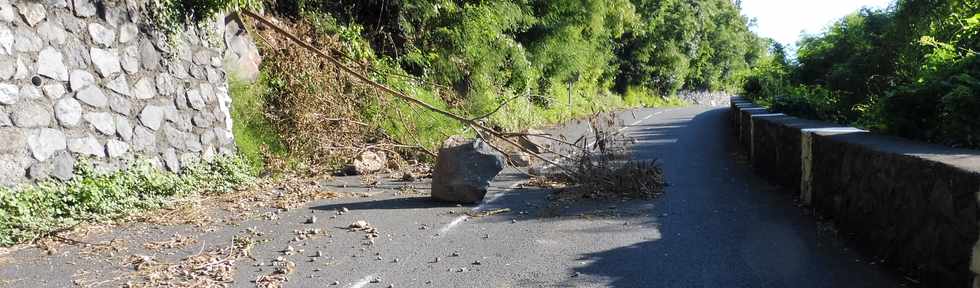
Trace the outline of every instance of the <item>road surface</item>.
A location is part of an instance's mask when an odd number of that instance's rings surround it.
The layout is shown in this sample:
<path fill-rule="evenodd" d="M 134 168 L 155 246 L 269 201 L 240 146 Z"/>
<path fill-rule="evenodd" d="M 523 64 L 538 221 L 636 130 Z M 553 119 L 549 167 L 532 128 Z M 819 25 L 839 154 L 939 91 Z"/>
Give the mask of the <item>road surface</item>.
<path fill-rule="evenodd" d="M 485 203 L 472 207 L 440 204 L 427 200 L 428 183 L 384 182 L 380 187 L 364 188 L 356 178 L 340 178 L 327 184 L 337 191 L 362 195 L 313 201 L 303 208 L 280 213 L 276 220 L 259 217 L 206 228 L 179 226 L 126 228 L 108 235 L 140 235 L 137 239 L 166 239 L 176 233 L 187 235 L 200 231 L 195 244 L 166 251 L 140 251 L 138 246 L 117 254 L 147 253 L 155 258 L 176 260 L 212 247 L 226 246 L 234 236 L 245 230 L 261 233 L 250 257 L 236 261 L 233 287 L 255 287 L 254 279 L 273 272 L 272 262 L 279 256 L 296 264 L 285 287 L 905 287 L 910 283 L 850 251 L 845 241 L 838 240 L 830 226 L 817 221 L 794 203 L 794 196 L 754 176 L 732 149 L 726 108 L 688 107 L 667 109 L 642 109 L 618 113 L 624 132 L 635 139 L 632 157 L 645 160 L 659 159 L 670 185 L 662 198 L 650 201 L 611 202 L 585 202 L 549 209 L 548 190 L 521 187 L 526 177 L 509 169 L 497 177 Z M 11 287 L 62 287 L 81 283 L 115 287 L 135 279 L 126 258 L 117 255 L 101 260 L 86 255 L 86 249 L 68 247 L 48 257 L 36 249 L 19 250 L 0 262 L 0 276 Z M 372 244 L 362 232 L 349 232 L 341 228 L 362 219 L 381 231 Z M 330 236 L 295 241 L 295 231 L 314 227 L 325 230 Z M 554 131 L 573 138 L 587 131 L 585 123 L 569 123 Z M 463 215 L 470 210 L 486 211 L 498 208 L 510 208 L 513 212 L 475 218 Z M 319 219 L 315 224 L 305 223 L 313 214 Z M 291 246 L 296 253 L 283 254 Z M 338 216 L 343 207 L 350 211 Z"/>

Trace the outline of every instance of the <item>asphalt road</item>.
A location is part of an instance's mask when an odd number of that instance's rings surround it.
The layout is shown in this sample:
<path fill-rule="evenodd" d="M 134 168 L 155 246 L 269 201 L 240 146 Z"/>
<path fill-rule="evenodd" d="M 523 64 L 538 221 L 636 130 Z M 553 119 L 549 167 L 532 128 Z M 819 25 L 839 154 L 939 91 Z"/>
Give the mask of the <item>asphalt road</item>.
<path fill-rule="evenodd" d="M 254 279 L 271 273 L 273 260 L 280 256 L 297 264 L 285 287 L 529 287 L 905 287 L 908 283 L 849 250 L 846 241 L 839 240 L 827 225 L 821 224 L 794 203 L 794 196 L 755 177 L 733 152 L 725 108 L 688 107 L 671 109 L 643 109 L 617 113 L 624 132 L 636 140 L 632 148 L 635 159 L 658 159 L 664 168 L 670 185 L 662 198 L 653 201 L 607 202 L 584 202 L 549 209 L 548 190 L 521 187 L 526 177 L 509 169 L 497 177 L 485 203 L 470 207 L 429 202 L 427 182 L 385 182 L 377 187 L 363 187 L 357 178 L 341 178 L 326 184 L 336 191 L 363 195 L 315 201 L 303 208 L 280 213 L 275 220 L 256 218 L 207 229 L 198 237 L 202 243 L 168 252 L 160 258 L 179 259 L 207 248 L 227 245 L 235 235 L 247 229 L 261 233 L 251 256 L 236 263 L 234 287 L 254 287 Z M 84 282 L 116 287 L 121 281 L 98 282 L 101 277 L 125 281 L 131 267 L 119 261 L 93 261 L 77 249 L 47 257 L 35 249 L 14 252 L 13 261 L 0 262 L 0 279 L 7 278 L 6 285 L 14 287 L 62 287 Z M 342 228 L 357 220 L 365 220 L 380 231 L 380 237 L 370 242 L 363 232 L 349 232 Z M 585 123 L 575 122 L 553 130 L 572 139 L 587 131 Z M 189 231 L 189 227 L 155 227 L 142 238 L 165 238 L 176 230 Z M 330 235 L 296 241 L 294 231 L 316 227 Z M 512 212 L 476 218 L 463 215 L 469 211 L 487 211 L 509 207 Z M 305 223 L 314 214 L 319 220 L 313 224 Z M 283 255 L 288 246 L 297 253 Z M 131 232 L 111 232 L 119 236 Z M 349 213 L 336 213 L 346 207 Z"/>

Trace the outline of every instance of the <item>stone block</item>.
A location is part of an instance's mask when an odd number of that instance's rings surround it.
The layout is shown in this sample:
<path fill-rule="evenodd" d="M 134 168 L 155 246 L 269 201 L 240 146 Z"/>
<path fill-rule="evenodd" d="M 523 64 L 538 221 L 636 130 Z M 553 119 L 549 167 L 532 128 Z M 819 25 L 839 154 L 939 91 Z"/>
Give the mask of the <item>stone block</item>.
<path fill-rule="evenodd" d="M 118 51 L 92 47 L 90 51 L 91 60 L 97 71 L 101 76 L 108 78 L 122 71 Z"/>
<path fill-rule="evenodd" d="M 105 157 L 105 151 L 104 147 L 96 138 L 91 136 L 86 137 L 69 139 L 67 143 L 68 150 L 74 153 L 101 158 Z"/>
<path fill-rule="evenodd" d="M 59 130 L 47 128 L 42 128 L 40 129 L 32 130 L 29 135 L 27 141 L 28 147 L 31 154 L 36 159 L 40 161 L 45 161 L 57 152 L 65 150 L 67 142 L 64 133 Z"/>
<path fill-rule="evenodd" d="M 68 70 L 64 63 L 62 53 L 56 49 L 50 46 L 43 49 L 38 56 L 38 74 L 60 81 L 68 81 L 69 77 Z"/>
<path fill-rule="evenodd" d="M 18 127 L 28 128 L 45 127 L 51 124 L 52 116 L 52 112 L 50 111 L 48 106 L 33 102 L 23 102 L 13 107 L 12 112 L 11 119 L 14 125 Z"/>

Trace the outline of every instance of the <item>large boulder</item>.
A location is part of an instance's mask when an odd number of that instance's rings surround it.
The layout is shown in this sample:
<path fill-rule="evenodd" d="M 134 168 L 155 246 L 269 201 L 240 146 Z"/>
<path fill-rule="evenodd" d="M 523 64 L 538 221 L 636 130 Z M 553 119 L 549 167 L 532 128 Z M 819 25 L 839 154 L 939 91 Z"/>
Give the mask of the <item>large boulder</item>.
<path fill-rule="evenodd" d="M 505 157 L 481 140 L 467 140 L 459 136 L 453 136 L 445 141 L 439 151 L 436 165 L 432 175 L 431 193 L 433 200 L 462 203 L 474 203 L 482 201 L 487 192 L 490 181 L 503 169 L 505 162 Z"/>

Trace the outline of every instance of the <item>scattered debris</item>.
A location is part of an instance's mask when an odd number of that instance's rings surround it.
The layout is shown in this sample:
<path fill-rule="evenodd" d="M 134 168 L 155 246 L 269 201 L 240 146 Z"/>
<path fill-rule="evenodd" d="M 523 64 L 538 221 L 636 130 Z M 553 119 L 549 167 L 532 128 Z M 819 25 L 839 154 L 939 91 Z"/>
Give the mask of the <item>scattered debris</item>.
<path fill-rule="evenodd" d="M 170 239 L 162 241 L 153 241 L 147 242 L 143 244 L 144 248 L 151 250 L 171 249 L 178 248 L 182 248 L 188 245 L 192 244 L 197 243 L 196 239 L 178 234 L 174 234 Z"/>
<path fill-rule="evenodd" d="M 244 257 L 250 257 L 251 250 L 254 245 L 253 239 L 246 236 L 236 236 L 233 240 L 231 245 L 223 248 L 204 251 L 198 253 L 187 257 L 177 263 L 171 264 L 160 263 L 151 257 L 140 255 L 133 255 L 129 262 L 134 268 L 135 280 L 140 283 L 130 283 L 130 286 L 147 287 L 221 287 L 229 285 L 234 279 L 236 261 Z"/>
<path fill-rule="evenodd" d="M 280 256 L 271 263 L 274 268 L 272 273 L 268 275 L 260 275 L 255 281 L 257 287 L 262 288 L 283 287 L 284 283 L 288 281 L 288 276 L 295 271 L 295 263 L 292 262 Z"/>

